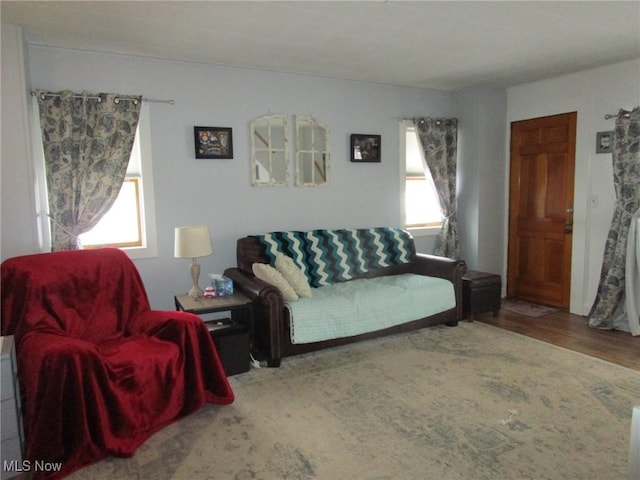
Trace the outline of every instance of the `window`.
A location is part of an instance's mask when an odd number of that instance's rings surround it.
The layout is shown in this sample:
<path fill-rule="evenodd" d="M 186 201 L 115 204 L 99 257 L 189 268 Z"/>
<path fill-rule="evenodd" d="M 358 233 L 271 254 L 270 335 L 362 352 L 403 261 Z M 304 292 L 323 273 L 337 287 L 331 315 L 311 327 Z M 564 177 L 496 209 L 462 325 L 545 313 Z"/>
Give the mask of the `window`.
<path fill-rule="evenodd" d="M 131 258 L 157 257 L 157 249 L 150 139 L 150 127 L 148 105 L 143 104 L 135 140 L 125 179 L 119 195 L 114 204 L 93 229 L 79 236 L 84 248 L 97 248 L 103 246 L 113 246 L 125 249 Z M 50 251 L 51 236 L 48 212 L 47 190 L 41 139 L 37 101 L 33 101 L 32 131 L 34 132 L 32 146 L 36 160 L 35 167 L 37 182 L 36 201 L 39 206 L 39 217 L 38 230 L 42 251 Z"/>
<path fill-rule="evenodd" d="M 438 196 L 430 173 L 425 174 L 423 155 L 418 139 L 416 130 L 412 123 L 403 122 L 401 133 L 404 139 L 404 155 L 405 161 L 402 168 L 403 189 L 404 194 L 403 203 L 404 225 L 410 229 L 419 229 L 427 233 L 435 233 L 439 231 L 443 220 Z"/>
<path fill-rule="evenodd" d="M 157 255 L 157 248 L 155 244 L 155 216 L 153 206 L 152 185 L 151 162 L 149 142 L 149 125 L 147 107 L 143 105 L 136 135 L 124 182 L 117 198 L 111 208 L 91 230 L 79 236 L 83 249 L 95 248 L 110 246 L 124 249 L 134 258 L 153 256 Z"/>
<path fill-rule="evenodd" d="M 82 248 L 94 248 L 106 246 L 110 246 L 123 248 L 143 246 L 141 200 L 141 178 L 127 177 L 124 181 L 122 187 L 116 200 L 109 211 L 105 214 L 94 228 L 80 236 Z"/>

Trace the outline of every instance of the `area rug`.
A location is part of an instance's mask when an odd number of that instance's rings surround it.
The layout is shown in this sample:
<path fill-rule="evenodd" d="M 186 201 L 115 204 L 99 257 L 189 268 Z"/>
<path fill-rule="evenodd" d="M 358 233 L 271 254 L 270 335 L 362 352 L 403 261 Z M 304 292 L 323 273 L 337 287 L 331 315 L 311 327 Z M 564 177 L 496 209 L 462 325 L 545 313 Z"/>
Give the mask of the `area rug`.
<path fill-rule="evenodd" d="M 146 442 L 132 458 L 106 460 L 78 471 L 70 479 L 238 479 L 356 479 L 360 480 L 431 479 L 455 480 L 596 479 L 626 479 L 632 407 L 640 401 L 640 372 L 606 362 L 478 322 L 464 322 L 454 328 L 441 326 L 285 359 L 279 369 L 259 368 L 231 378 L 237 401 L 228 406 L 209 406 L 162 430 Z"/>
<path fill-rule="evenodd" d="M 501 308 L 519 314 L 532 317 L 539 317 L 558 311 L 557 308 L 532 303 L 513 298 L 504 298 L 501 303 Z"/>

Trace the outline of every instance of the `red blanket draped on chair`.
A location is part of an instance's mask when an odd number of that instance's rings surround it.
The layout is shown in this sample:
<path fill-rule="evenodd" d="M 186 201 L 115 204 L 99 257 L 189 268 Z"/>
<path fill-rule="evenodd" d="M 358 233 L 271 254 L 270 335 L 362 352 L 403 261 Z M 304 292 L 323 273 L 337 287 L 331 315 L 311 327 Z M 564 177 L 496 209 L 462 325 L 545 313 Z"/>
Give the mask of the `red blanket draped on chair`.
<path fill-rule="evenodd" d="M 183 312 L 151 310 L 145 290 L 137 269 L 125 253 L 115 248 L 48 253 L 11 258 L 1 264 L 2 335 L 15 334 L 22 396 L 26 442 L 25 460 L 62 463 L 62 471 L 52 477 L 58 478 L 109 455 L 131 456 L 146 439 L 168 424 L 202 407 L 205 403 L 226 404 L 233 402 L 234 396 L 207 329 L 199 317 Z"/>

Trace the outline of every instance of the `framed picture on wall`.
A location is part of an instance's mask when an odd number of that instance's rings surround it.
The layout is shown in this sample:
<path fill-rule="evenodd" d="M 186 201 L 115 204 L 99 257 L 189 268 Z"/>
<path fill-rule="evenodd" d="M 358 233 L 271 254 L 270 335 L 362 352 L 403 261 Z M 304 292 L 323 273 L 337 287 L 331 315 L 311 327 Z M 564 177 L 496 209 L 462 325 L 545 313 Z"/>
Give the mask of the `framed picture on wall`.
<path fill-rule="evenodd" d="M 351 162 L 381 162 L 381 135 L 357 134 L 351 134 L 350 141 L 350 154 Z"/>
<path fill-rule="evenodd" d="M 596 143 L 596 153 L 611 153 L 612 141 L 613 131 L 604 131 L 602 132 L 597 132 Z"/>
<path fill-rule="evenodd" d="M 233 151 L 232 128 L 222 127 L 210 127 L 194 126 L 195 155 L 196 159 L 233 159 Z"/>

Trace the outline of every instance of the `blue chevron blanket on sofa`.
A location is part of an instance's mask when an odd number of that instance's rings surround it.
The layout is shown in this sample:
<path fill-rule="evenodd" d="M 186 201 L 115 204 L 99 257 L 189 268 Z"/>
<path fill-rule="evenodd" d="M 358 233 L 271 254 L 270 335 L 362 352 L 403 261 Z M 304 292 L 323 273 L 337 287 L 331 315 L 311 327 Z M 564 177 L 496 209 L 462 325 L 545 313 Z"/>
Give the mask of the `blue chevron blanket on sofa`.
<path fill-rule="evenodd" d="M 407 232 L 398 228 L 378 227 L 366 229 L 349 229 L 273 232 L 254 236 L 263 245 L 270 264 L 274 266 L 277 253 L 288 255 L 305 275 L 314 291 L 311 298 L 305 298 L 285 305 L 291 314 L 291 343 L 310 343 L 335 338 L 340 338 L 383 329 L 447 310 L 456 306 L 454 285 L 448 280 L 409 273 L 371 278 L 360 278 L 371 270 L 413 262 L 415 255 L 412 239 Z"/>
<path fill-rule="evenodd" d="M 370 270 L 412 261 L 415 254 L 411 247 L 411 240 L 406 231 L 398 228 L 379 227 L 364 229 L 348 229 L 274 232 L 255 236 L 265 247 L 265 253 L 273 266 L 278 253 L 288 255 L 305 274 L 312 288 L 324 286 L 358 277 Z"/>

